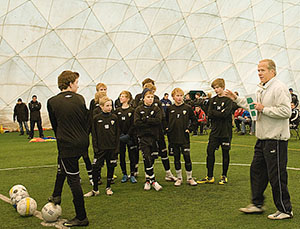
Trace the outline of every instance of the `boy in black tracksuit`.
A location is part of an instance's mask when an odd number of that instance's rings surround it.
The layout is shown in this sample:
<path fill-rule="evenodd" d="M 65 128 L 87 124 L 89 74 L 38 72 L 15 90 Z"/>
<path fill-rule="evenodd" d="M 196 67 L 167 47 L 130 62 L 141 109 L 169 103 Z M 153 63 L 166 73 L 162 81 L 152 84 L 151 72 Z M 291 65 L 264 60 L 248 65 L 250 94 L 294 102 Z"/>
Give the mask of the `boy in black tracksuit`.
<path fill-rule="evenodd" d="M 154 96 L 153 91 L 147 88 L 143 90 L 142 96 L 144 100 L 144 104 L 137 107 L 135 111 L 134 118 L 134 124 L 137 129 L 137 134 L 139 141 L 139 146 L 142 152 L 144 160 L 144 164 L 146 176 L 146 181 L 144 186 L 144 190 L 151 190 L 151 185 L 157 191 L 162 189 L 161 185 L 155 181 L 155 177 L 153 168 L 154 160 L 153 156 L 156 154 L 157 156 L 157 141 L 159 137 L 159 130 L 160 132 L 162 118 L 161 111 L 158 107 L 153 104 Z"/>
<path fill-rule="evenodd" d="M 58 84 L 60 91 L 62 92 L 48 100 L 47 107 L 51 124 L 57 140 L 58 154 L 58 166 L 54 191 L 52 195 L 49 199 L 50 202 L 54 202 L 56 204 L 60 204 L 63 185 L 66 177 L 73 195 L 73 201 L 75 208 L 76 214 L 75 218 L 64 223 L 64 226 L 70 227 L 75 226 L 86 226 L 90 223 L 87 218 L 84 203 L 83 193 L 80 185 L 79 168 L 78 160 L 82 155 L 83 153 L 88 151 L 89 142 L 88 133 L 88 111 L 86 107 L 84 99 L 81 95 L 77 94 L 79 74 L 77 72 L 63 71 L 58 78 Z"/>
<path fill-rule="evenodd" d="M 224 79 L 218 78 L 212 82 L 211 86 L 215 91 L 217 95 L 210 99 L 209 104 L 208 111 L 208 115 L 211 120 L 211 131 L 207 148 L 207 158 L 206 162 L 207 172 L 207 176 L 203 179 L 196 182 L 199 183 L 214 183 L 213 171 L 214 167 L 215 159 L 215 150 L 221 146 L 222 150 L 222 154 L 223 162 L 222 160 L 223 170 L 219 184 L 223 185 L 223 184 L 227 183 L 227 173 L 229 165 L 229 152 L 231 143 L 232 133 L 232 108 L 233 104 L 232 100 L 226 97 L 224 92 L 225 84 Z"/>
<path fill-rule="evenodd" d="M 122 170 L 123 176 L 121 182 L 123 183 L 127 182 L 128 178 L 126 167 L 126 145 L 127 147 L 129 156 L 130 164 L 130 181 L 135 184 L 137 181 L 135 177 L 135 174 L 138 162 L 138 156 L 139 152 L 136 139 L 136 132 L 134 126 L 134 108 L 131 106 L 129 104 L 132 98 L 130 91 L 122 91 L 119 97 L 121 106 L 116 109 L 115 113 L 118 118 L 120 130 L 120 151 L 119 149 L 120 157 L 120 165 Z"/>
<path fill-rule="evenodd" d="M 111 189 L 111 182 L 113 178 L 114 169 L 117 164 L 117 153 L 119 149 L 119 138 L 120 132 L 119 130 L 118 119 L 116 115 L 111 113 L 112 109 L 112 100 L 105 96 L 100 99 L 99 104 L 101 109 L 101 113 L 97 113 L 93 116 L 92 131 L 92 138 L 94 151 L 93 172 L 92 170 L 93 184 L 93 190 L 89 192 L 84 195 L 86 197 L 96 196 L 99 195 L 98 185 L 99 177 L 99 170 L 100 170 L 104 160 L 106 161 L 107 169 L 107 178 L 106 195 L 112 195 L 113 193 Z"/>
<path fill-rule="evenodd" d="M 172 92 L 172 96 L 174 101 L 174 104 L 167 108 L 166 116 L 167 126 L 167 133 L 169 141 L 169 146 L 170 150 L 174 153 L 174 161 L 177 177 L 177 181 L 173 184 L 176 186 L 180 186 L 182 183 L 182 174 L 180 158 L 182 153 L 184 158 L 188 184 L 193 186 L 197 185 L 197 184 L 192 177 L 192 163 L 190 157 L 190 138 L 189 133 L 194 129 L 197 124 L 197 120 L 191 107 L 183 102 L 183 98 L 184 94 L 183 90 L 179 88 L 175 88 Z"/>
<path fill-rule="evenodd" d="M 153 104 L 158 107 L 161 111 L 162 117 L 161 127 L 159 133 L 159 137 L 157 142 L 158 146 L 158 153 L 159 154 L 155 155 L 155 160 L 159 155 L 161 158 L 161 160 L 166 173 L 165 178 L 166 181 L 176 181 L 177 179 L 172 173 L 170 169 L 170 163 L 169 158 L 167 152 L 167 147 L 166 145 L 164 133 L 166 128 L 166 120 L 165 113 L 162 106 L 162 102 L 160 101 L 158 96 L 154 95 L 154 99 Z M 148 88 L 148 89 L 152 90 L 153 93 L 155 93 L 156 89 L 155 85 L 151 84 L 152 83 L 148 83 L 144 85 L 144 88 Z M 171 154 L 172 156 L 172 152 L 170 150 Z"/>

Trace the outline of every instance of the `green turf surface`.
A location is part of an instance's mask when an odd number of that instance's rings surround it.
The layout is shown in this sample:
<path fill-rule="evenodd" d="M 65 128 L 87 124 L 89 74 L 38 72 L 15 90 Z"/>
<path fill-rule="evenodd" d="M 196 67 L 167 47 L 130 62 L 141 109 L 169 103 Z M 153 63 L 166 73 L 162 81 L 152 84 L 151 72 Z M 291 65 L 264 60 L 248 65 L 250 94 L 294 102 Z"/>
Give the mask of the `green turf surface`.
<path fill-rule="evenodd" d="M 266 200 L 265 204 L 267 209 L 263 215 L 244 215 L 237 210 L 249 204 L 250 197 L 249 166 L 230 165 L 228 175 L 229 183 L 223 186 L 216 184 L 204 184 L 193 187 L 184 184 L 180 187 L 174 187 L 172 183 L 164 181 L 164 171 L 160 159 L 156 163 L 154 168 L 157 179 L 163 187 L 162 191 L 158 192 L 151 190 L 147 192 L 143 190 L 143 164 L 139 166 L 138 184 L 124 183 L 119 182 L 122 176 L 119 165 L 115 172 L 118 178 L 112 188 L 115 194 L 109 197 L 105 195 L 105 185 L 99 186 L 100 196 L 84 199 L 90 224 L 89 228 L 286 228 L 299 228 L 300 222 L 299 211 L 300 207 L 300 171 L 289 170 L 289 189 L 293 206 L 294 216 L 293 220 L 273 221 L 267 219 L 267 215 L 276 212 L 272 199 L 271 191 L 269 186 L 265 192 Z M 39 143 L 28 143 L 26 136 L 18 136 L 18 132 L 0 135 L 0 193 L 7 196 L 10 188 L 16 184 L 23 184 L 29 191 L 30 196 L 38 202 L 38 211 L 45 204 L 53 189 L 56 172 L 56 166 L 57 151 L 55 142 Z M 0 228 L 44 228 L 40 224 L 40 220 L 34 217 L 23 218 L 8 204 L 0 200 Z M 253 156 L 253 147 L 257 138 L 253 136 L 240 136 L 235 133 L 232 143 L 232 150 L 230 151 L 231 163 L 242 164 L 250 164 Z M 193 177 L 202 178 L 206 173 L 205 165 L 197 162 L 204 162 L 206 157 L 206 149 L 208 136 L 191 136 L 191 156 L 193 164 Z M 288 167 L 300 168 L 300 141 L 293 138 L 289 142 L 289 158 Z M 74 216 L 71 192 L 66 182 L 62 197 L 62 206 L 63 212 L 62 217 L 68 219 Z M 83 192 L 87 192 L 91 190 L 84 164 L 80 161 Z M 218 181 L 222 167 L 217 164 L 215 168 L 215 177 Z M 216 154 L 216 162 L 221 162 L 221 149 Z M 10 170 L 2 170 L 6 168 L 33 167 Z M 175 173 L 172 157 L 171 159 L 171 170 Z M 35 168 L 34 166 L 50 165 L 46 168 Z M 46 131 L 45 136 L 53 135 L 51 131 Z M 103 170 L 103 176 L 106 176 L 106 170 Z M 90 155 L 92 160 L 92 151 L 90 147 Z M 185 179 L 185 172 L 183 164 L 183 174 Z"/>

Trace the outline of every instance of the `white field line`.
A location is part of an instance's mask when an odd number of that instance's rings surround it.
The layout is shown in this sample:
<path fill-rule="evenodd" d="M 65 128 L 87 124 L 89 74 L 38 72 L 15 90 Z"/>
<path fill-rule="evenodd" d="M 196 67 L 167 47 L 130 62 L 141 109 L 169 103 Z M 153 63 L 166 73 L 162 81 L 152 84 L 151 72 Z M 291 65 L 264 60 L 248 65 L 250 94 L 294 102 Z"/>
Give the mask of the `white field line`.
<path fill-rule="evenodd" d="M 52 223 L 47 223 L 43 221 L 42 215 L 40 211 L 36 210 L 34 214 L 32 215 L 34 216 L 41 220 L 42 220 L 41 225 L 51 227 L 55 227 L 59 229 L 64 229 L 69 227 L 67 227 L 63 226 L 63 223 L 67 220 L 65 219 L 60 219 L 56 222 Z M 7 203 L 11 204 L 11 202 L 9 198 L 1 194 L 0 195 L 0 199 Z"/>
<path fill-rule="evenodd" d="M 39 166 L 30 166 L 24 167 L 6 168 L 0 168 L 0 172 L 3 171 L 19 170 L 26 169 L 44 168 L 58 167 L 56 166 L 58 165 L 41 165 Z M 250 167 L 251 164 L 234 163 L 230 163 L 231 166 L 237 166 Z M 206 162 L 192 162 L 192 164 L 199 165 L 206 165 Z M 289 170 L 300 171 L 300 168 L 288 167 L 286 168 Z M 215 162 L 216 165 L 222 165 L 222 163 Z M 154 162 L 157 163 L 161 164 L 161 162 L 159 161 Z M 84 163 L 80 163 L 80 165 L 84 165 Z M 143 164 L 143 162 L 138 163 L 141 164 Z M 180 162 L 183 164 L 184 164 L 184 162 Z M 129 164 L 129 162 L 126 163 Z"/>

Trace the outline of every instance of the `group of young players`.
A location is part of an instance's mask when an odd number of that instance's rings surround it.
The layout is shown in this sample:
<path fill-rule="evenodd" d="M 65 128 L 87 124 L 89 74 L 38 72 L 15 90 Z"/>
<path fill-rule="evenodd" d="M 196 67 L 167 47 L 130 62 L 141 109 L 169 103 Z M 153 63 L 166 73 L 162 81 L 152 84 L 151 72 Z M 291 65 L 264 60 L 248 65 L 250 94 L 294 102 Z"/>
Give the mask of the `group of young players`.
<path fill-rule="evenodd" d="M 155 94 L 156 89 L 154 80 L 148 78 L 143 81 L 143 90 L 133 101 L 130 91 L 122 91 L 119 96 L 120 106 L 113 111 L 113 101 L 106 96 L 107 88 L 105 84 L 99 83 L 96 88 L 97 92 L 90 104 L 90 112 L 86 108 L 84 99 L 81 95 L 77 94 L 79 73 L 64 70 L 58 78 L 58 83 L 61 93 L 49 99 L 47 106 L 51 123 L 57 139 L 58 155 L 58 166 L 54 191 L 49 201 L 60 205 L 63 185 L 66 178 L 71 189 L 76 213 L 76 217 L 64 223 L 65 226 L 87 226 L 89 222 L 86 216 L 83 197 L 96 196 L 100 194 L 98 187 L 101 175 L 101 169 L 106 161 L 107 171 L 106 195 L 112 195 L 111 183 L 113 182 L 114 170 L 117 164 L 118 154 L 123 175 L 121 182 L 127 182 L 128 178 L 133 183 L 137 182 L 136 178 L 139 158 L 139 149 L 142 153 L 144 163 L 145 179 L 144 190 L 149 190 L 153 187 L 157 192 L 163 188 L 157 181 L 154 172 L 154 161 L 160 156 L 166 173 L 165 180 L 174 182 L 175 187 L 183 184 L 183 178 L 180 159 L 182 154 L 185 162 L 186 180 L 189 185 L 194 186 L 198 183 L 214 183 L 213 170 L 215 159 L 214 154 L 216 149 L 221 145 L 223 153 L 223 172 L 219 184 L 227 184 L 227 173 L 229 162 L 229 153 L 232 130 L 232 100 L 224 96 L 225 81 L 219 78 L 213 81 L 212 85 L 217 95 L 211 99 L 208 109 L 208 115 L 211 121 L 211 131 L 207 151 L 207 176 L 196 182 L 192 176 L 192 164 L 190 154 L 190 132 L 194 130 L 197 120 L 192 107 L 183 101 L 184 91 L 179 88 L 174 88 L 171 94 L 174 101 L 173 105 L 168 106 L 165 113 L 159 99 Z M 80 183 L 78 159 L 83 156 L 93 187 L 91 191 L 83 195 Z M 166 133 L 168 140 L 169 155 L 173 155 L 177 178 L 172 174 L 165 139 Z M 94 157 L 92 166 L 88 156 L 89 133 L 91 132 Z M 130 161 L 130 178 L 127 174 L 125 157 L 127 147 Z"/>
<path fill-rule="evenodd" d="M 96 87 L 97 92 L 94 99 L 90 102 L 90 109 L 91 129 L 94 154 L 94 158 L 92 172 L 92 181 L 93 189 L 83 196 L 88 197 L 99 195 L 98 185 L 99 183 L 101 170 L 105 160 L 107 168 L 107 176 L 106 195 L 113 195 L 111 184 L 113 180 L 114 169 L 117 165 L 118 155 L 123 176 L 121 182 L 124 183 L 129 180 L 133 183 L 137 182 L 136 178 L 139 158 L 139 149 L 142 152 L 144 164 L 145 178 L 144 190 L 150 190 L 152 186 L 156 191 L 162 190 L 162 186 L 157 182 L 154 171 L 154 163 L 156 158 L 160 157 L 166 173 L 165 178 L 166 181 L 173 181 L 175 186 L 179 186 L 183 183 L 183 179 L 181 165 L 181 154 L 185 160 L 186 180 L 189 185 L 193 186 L 204 183 L 214 183 L 213 171 L 215 159 L 215 150 L 220 146 L 222 147 L 223 159 L 223 170 L 219 184 L 223 184 L 227 183 L 227 172 L 229 164 L 229 152 L 232 133 L 232 114 L 233 104 L 232 100 L 224 96 L 225 83 L 223 79 L 216 79 L 211 85 L 214 89 L 217 95 L 211 99 L 208 110 L 208 115 L 211 121 L 211 131 L 207 148 L 207 176 L 201 180 L 195 181 L 192 176 L 192 164 L 190 154 L 190 132 L 194 131 L 197 124 L 197 120 L 192 107 L 184 102 L 184 91 L 179 88 L 173 89 L 171 95 L 175 103 L 167 107 L 166 111 L 162 108 L 160 100 L 155 94 L 156 89 L 155 83 L 152 79 L 148 78 L 142 82 L 143 88 L 142 93 L 136 95 L 135 100 L 129 91 L 122 91 L 119 96 L 120 104 L 114 111 L 112 100 L 106 96 L 107 88 L 105 84 L 99 83 Z M 174 156 L 174 161 L 176 173 L 176 178 L 171 171 L 167 148 L 165 140 L 165 134 L 167 135 L 168 143 L 169 155 Z M 130 176 L 127 175 L 125 156 L 127 147 L 130 163 Z"/>

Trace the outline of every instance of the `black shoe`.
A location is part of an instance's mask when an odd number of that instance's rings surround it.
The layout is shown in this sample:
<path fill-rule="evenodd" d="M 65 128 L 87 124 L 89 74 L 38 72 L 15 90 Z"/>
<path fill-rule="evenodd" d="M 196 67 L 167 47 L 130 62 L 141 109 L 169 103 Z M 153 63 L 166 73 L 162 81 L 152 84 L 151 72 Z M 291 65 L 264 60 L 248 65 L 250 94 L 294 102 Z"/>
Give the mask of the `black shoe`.
<path fill-rule="evenodd" d="M 20 133 L 19 135 L 22 136 L 20 135 L 24 135 L 24 133 Z"/>
<path fill-rule="evenodd" d="M 78 218 L 73 218 L 73 219 L 68 221 L 64 223 L 63 222 L 63 226 L 69 227 L 82 226 L 88 226 L 89 224 L 88 218 L 86 216 L 86 218 L 82 220 L 76 219 Z"/>
<path fill-rule="evenodd" d="M 48 201 L 54 203 L 56 205 L 60 205 L 61 203 L 61 196 L 55 196 L 57 197 L 50 196 L 48 199 Z"/>

